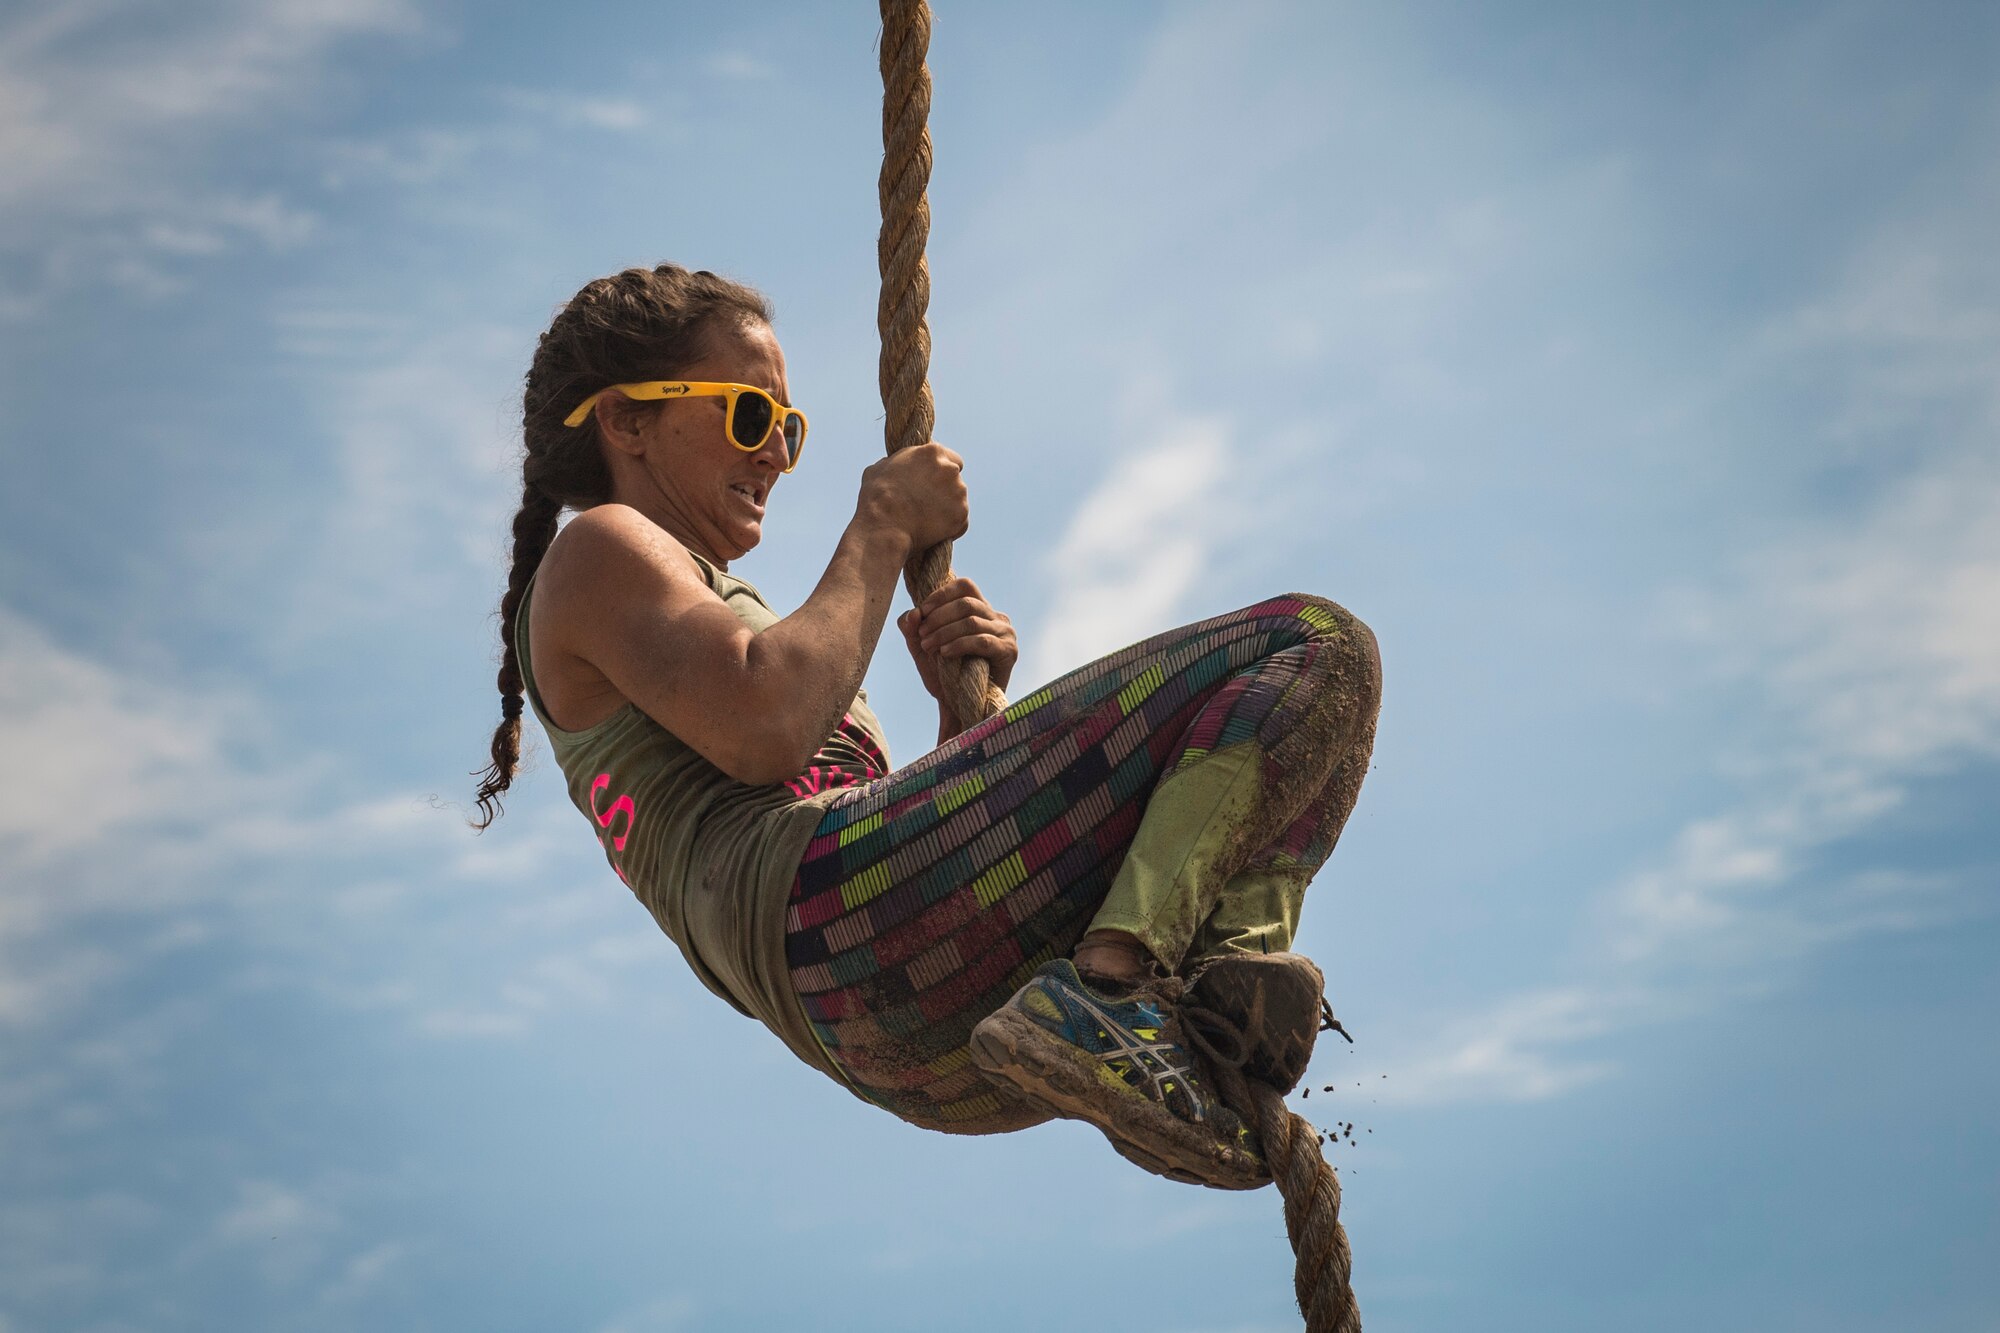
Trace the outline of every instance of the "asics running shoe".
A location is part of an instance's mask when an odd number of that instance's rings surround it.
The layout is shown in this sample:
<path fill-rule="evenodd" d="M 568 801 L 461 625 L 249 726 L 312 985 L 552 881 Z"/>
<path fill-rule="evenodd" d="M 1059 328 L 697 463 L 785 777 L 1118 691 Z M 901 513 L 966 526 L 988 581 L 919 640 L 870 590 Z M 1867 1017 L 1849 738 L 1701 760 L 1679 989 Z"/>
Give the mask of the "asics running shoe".
<path fill-rule="evenodd" d="M 1069 959 L 1048 963 L 1000 1009 L 977 1025 L 969 1042 L 973 1061 L 987 1076 L 1022 1092 L 1056 1115 L 1085 1121 L 1098 1127 L 1121 1154 L 1150 1171 L 1173 1179 L 1225 1189 L 1254 1189 L 1271 1180 L 1252 1131 L 1198 1074 L 1192 1055 L 1172 1034 L 1173 1002 L 1178 982 L 1146 983 L 1121 996 L 1106 995 L 1085 984 Z"/>

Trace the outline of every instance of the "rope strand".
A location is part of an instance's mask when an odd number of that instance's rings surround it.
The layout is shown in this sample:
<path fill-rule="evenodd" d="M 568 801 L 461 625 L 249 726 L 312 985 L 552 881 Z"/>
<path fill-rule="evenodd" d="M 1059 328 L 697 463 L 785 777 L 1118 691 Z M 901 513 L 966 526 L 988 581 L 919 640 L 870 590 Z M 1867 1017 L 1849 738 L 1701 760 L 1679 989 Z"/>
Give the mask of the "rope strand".
<path fill-rule="evenodd" d="M 878 376 L 886 415 L 885 442 L 889 453 L 930 442 L 935 426 L 935 404 L 927 378 L 931 341 L 926 317 L 930 295 L 930 277 L 925 255 L 930 219 L 926 193 L 932 164 L 932 145 L 927 126 L 932 84 L 926 61 L 932 16 L 926 0 L 879 0 L 883 27 L 879 62 L 884 85 L 883 125 L 884 157 L 878 184 L 882 215 L 877 254 L 882 281 L 877 324 L 882 344 Z M 946 701 L 963 731 L 1005 706 L 1005 696 L 989 682 L 986 660 L 970 656 L 942 661 Z M 913 554 L 905 568 L 905 585 L 918 605 L 952 576 L 950 541 Z"/>
<path fill-rule="evenodd" d="M 1244 1067 L 1251 1048 L 1250 1038 L 1227 1016 L 1205 1005 L 1184 1001 L 1177 1005 L 1177 1031 L 1216 1084 L 1224 1102 L 1256 1128 L 1267 1165 L 1283 1198 L 1287 1232 L 1295 1254 L 1295 1294 L 1309 1333 L 1361 1333 L 1360 1314 L 1351 1283 L 1352 1256 L 1348 1238 L 1339 1216 L 1341 1189 L 1337 1174 L 1319 1149 L 1320 1134 L 1308 1121 L 1290 1111 L 1281 1090 L 1246 1074 Z M 1322 996 L 1323 1030 L 1336 1030 L 1347 1036 Z"/>

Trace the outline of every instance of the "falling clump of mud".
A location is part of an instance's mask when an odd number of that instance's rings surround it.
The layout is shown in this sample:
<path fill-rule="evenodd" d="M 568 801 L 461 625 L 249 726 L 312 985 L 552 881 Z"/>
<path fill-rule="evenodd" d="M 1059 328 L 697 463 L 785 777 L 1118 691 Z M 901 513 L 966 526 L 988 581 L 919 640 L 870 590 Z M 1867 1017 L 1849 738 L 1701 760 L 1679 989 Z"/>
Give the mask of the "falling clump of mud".
<path fill-rule="evenodd" d="M 1335 1119 L 1330 1126 L 1312 1122 L 1319 1142 L 1324 1145 L 1333 1146 L 1344 1144 L 1358 1147 L 1359 1140 L 1357 1135 L 1373 1135 L 1372 1127 L 1358 1127 L 1354 1121 Z M 1338 1085 L 1329 1083 L 1320 1086 L 1321 1094 L 1334 1094 Z M 1300 1100 L 1309 1099 L 1314 1091 L 1310 1085 L 1300 1088 Z M 1364 1082 L 1356 1082 L 1356 1090 L 1366 1086 Z M 1386 1080 L 1388 1075 L 1384 1074 L 1379 1077 Z"/>

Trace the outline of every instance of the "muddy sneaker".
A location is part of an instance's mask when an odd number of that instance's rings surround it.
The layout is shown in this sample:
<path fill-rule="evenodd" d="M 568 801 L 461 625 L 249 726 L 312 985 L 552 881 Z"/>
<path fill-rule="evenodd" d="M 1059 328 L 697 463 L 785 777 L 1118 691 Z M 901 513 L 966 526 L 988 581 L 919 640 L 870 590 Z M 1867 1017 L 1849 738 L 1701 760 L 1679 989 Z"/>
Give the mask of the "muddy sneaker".
<path fill-rule="evenodd" d="M 1346 1034 L 1323 1003 L 1324 975 L 1310 959 L 1295 953 L 1223 954 L 1193 966 L 1183 1002 L 1187 1022 L 1219 1048 L 1234 1047 L 1244 1073 L 1289 1094 L 1304 1075 L 1319 1031 L 1330 1029 Z M 1204 1027 L 1211 1014 L 1222 1019 L 1213 1033 Z M 1211 1051 L 1220 1058 L 1229 1058 L 1226 1050 Z"/>
<path fill-rule="evenodd" d="M 1120 998 L 1102 994 L 1084 984 L 1070 960 L 1060 959 L 1047 965 L 1009 1001 L 975 1028 L 969 1044 L 974 1063 L 991 1078 L 1018 1089 L 1059 1116 L 1087 1121 L 1102 1130 L 1121 1154 L 1158 1175 L 1223 1189 L 1253 1189 L 1271 1180 L 1252 1133 L 1198 1076 L 1191 1053 L 1170 1037 L 1171 997 L 1153 987 L 1141 987 Z"/>

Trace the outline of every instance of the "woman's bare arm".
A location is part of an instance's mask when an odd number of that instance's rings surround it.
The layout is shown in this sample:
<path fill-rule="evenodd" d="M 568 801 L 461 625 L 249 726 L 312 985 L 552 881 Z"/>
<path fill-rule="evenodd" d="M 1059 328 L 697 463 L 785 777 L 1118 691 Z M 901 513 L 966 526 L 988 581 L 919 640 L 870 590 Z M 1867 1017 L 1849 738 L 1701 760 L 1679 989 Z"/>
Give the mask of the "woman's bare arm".
<path fill-rule="evenodd" d="M 716 596 L 679 543 L 635 509 L 604 504 L 578 515 L 557 539 L 539 571 L 531 625 L 539 678 L 548 659 L 579 685 L 601 680 L 602 702 L 630 701 L 738 781 L 768 785 L 797 775 L 835 728 L 861 685 L 895 595 L 900 570 L 911 549 L 964 532 L 966 509 L 957 456 L 934 444 L 883 460 L 866 471 L 859 503 L 819 583 L 803 605 L 762 633 L 753 633 Z"/>

